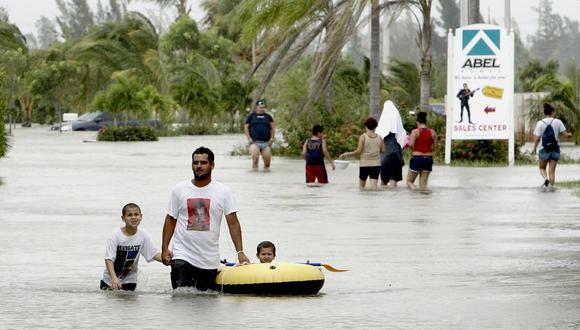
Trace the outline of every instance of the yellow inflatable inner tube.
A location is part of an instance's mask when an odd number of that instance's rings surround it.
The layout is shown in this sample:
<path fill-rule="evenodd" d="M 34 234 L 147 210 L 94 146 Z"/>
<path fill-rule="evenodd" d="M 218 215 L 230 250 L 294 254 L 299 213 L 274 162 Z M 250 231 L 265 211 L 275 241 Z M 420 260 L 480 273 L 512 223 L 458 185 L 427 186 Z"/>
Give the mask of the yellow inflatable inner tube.
<path fill-rule="evenodd" d="M 240 266 L 222 266 L 219 271 L 216 281 L 218 290 L 225 293 L 242 294 L 270 294 L 293 295 L 309 295 L 318 293 L 324 283 L 324 275 L 320 268 L 305 264 L 287 263 L 265 263 Z"/>

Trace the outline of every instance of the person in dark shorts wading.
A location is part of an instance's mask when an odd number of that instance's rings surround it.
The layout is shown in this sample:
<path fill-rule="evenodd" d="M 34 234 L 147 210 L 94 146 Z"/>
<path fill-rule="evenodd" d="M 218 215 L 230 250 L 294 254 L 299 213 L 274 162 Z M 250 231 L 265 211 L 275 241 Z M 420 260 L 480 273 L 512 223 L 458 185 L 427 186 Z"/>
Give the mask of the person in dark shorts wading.
<path fill-rule="evenodd" d="M 212 180 L 211 174 L 215 165 L 213 152 L 209 148 L 201 147 L 192 152 L 192 161 L 193 179 L 180 182 L 173 188 L 167 211 L 163 228 L 162 245 L 162 260 L 164 264 L 171 266 L 171 280 L 173 288 L 184 287 L 194 287 L 202 291 L 214 288 L 217 269 L 220 263 L 219 246 L 219 240 L 222 217 L 225 215 L 230 235 L 237 253 L 239 264 L 245 264 L 250 262 L 243 250 L 241 226 L 237 217 L 237 207 L 232 191 L 222 183 Z M 173 257 L 168 248 L 171 240 Z"/>

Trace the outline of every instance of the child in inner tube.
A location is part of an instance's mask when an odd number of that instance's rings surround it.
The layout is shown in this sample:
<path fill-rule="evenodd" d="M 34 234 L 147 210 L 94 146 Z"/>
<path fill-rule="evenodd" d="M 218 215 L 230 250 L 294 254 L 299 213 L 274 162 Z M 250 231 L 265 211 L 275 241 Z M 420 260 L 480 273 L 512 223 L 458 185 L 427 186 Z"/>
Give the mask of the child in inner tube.
<path fill-rule="evenodd" d="M 261 263 L 271 263 L 274 259 L 276 256 L 276 248 L 274 244 L 272 242 L 268 241 L 264 241 L 260 243 L 259 243 L 257 247 L 257 253 L 256 255 L 260 262 Z"/>

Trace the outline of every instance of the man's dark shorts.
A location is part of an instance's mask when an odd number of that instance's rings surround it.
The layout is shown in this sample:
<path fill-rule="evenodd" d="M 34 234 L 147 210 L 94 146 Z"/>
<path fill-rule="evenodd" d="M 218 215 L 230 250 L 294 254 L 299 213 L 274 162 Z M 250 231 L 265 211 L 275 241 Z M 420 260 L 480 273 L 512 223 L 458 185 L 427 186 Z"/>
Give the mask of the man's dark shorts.
<path fill-rule="evenodd" d="M 171 262 L 171 280 L 173 289 L 180 287 L 194 287 L 201 291 L 205 291 L 209 289 L 214 290 L 216 289 L 215 281 L 217 274 L 217 269 L 201 269 L 196 267 L 181 259 L 173 259 Z"/>

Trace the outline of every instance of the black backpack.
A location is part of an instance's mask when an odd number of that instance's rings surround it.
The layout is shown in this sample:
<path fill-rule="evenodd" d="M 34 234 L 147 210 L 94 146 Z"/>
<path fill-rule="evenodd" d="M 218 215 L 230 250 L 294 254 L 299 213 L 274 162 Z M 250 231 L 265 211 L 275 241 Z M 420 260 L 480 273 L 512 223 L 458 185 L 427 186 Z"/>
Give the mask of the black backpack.
<path fill-rule="evenodd" d="M 546 129 L 542 135 L 542 145 L 544 150 L 549 152 L 558 150 L 558 144 L 554 130 L 552 126 L 551 125 L 553 121 L 553 119 L 550 123 L 551 124 L 546 124 L 543 120 L 542 122 L 547 125 Z"/>

